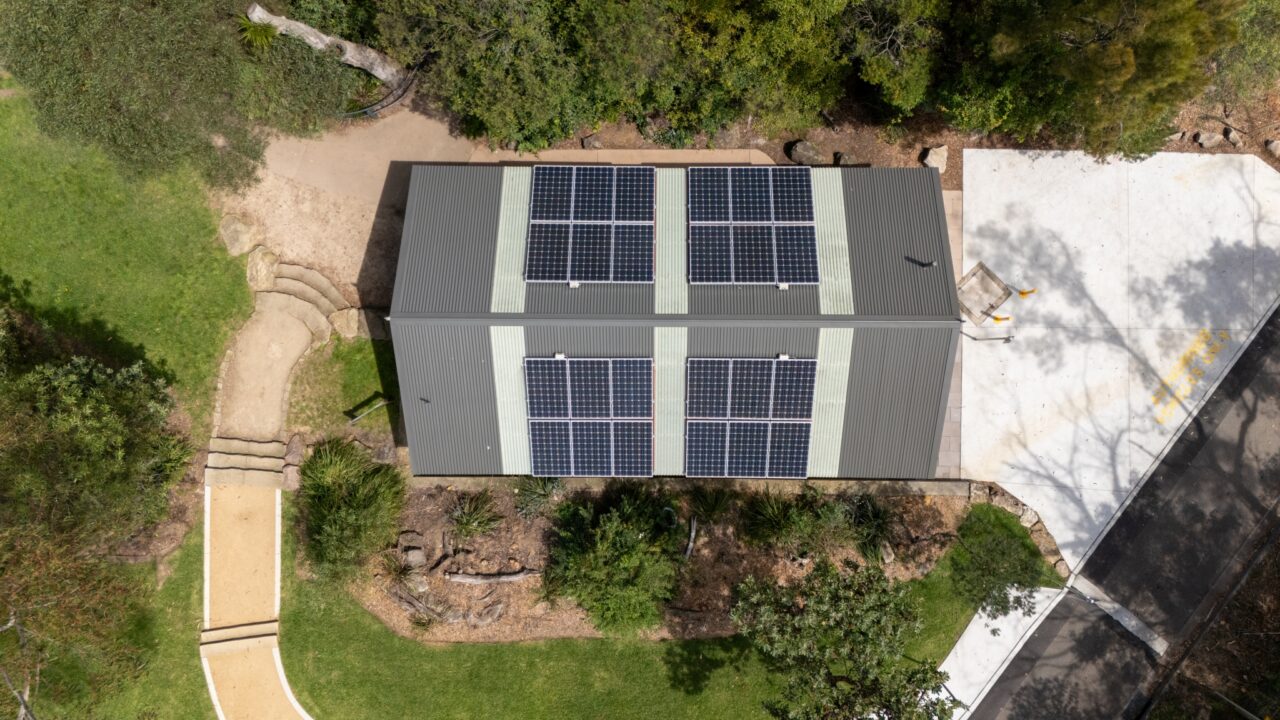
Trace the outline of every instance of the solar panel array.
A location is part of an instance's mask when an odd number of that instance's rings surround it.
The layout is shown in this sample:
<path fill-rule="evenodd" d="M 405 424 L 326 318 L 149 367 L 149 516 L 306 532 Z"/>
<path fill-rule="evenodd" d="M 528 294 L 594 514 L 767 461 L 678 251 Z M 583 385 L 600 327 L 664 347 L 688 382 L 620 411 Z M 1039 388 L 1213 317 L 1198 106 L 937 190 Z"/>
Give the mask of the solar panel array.
<path fill-rule="evenodd" d="M 687 175 L 689 234 L 689 282 L 707 284 L 813 284 L 819 282 L 811 173 L 808 167 L 700 167 L 689 169 Z"/>
<path fill-rule="evenodd" d="M 651 358 L 593 359 L 526 358 L 524 364 L 533 474 L 537 476 L 648 477 L 653 474 L 653 364 Z"/>
<path fill-rule="evenodd" d="M 534 168 L 525 272 L 526 282 L 592 282 L 653 283 L 655 171 L 649 167 L 562 166 L 538 166 Z"/>
<path fill-rule="evenodd" d="M 807 478 L 809 445 L 817 364 L 815 360 L 791 359 L 688 359 L 686 380 L 685 475 L 691 477 L 742 477 Z"/>

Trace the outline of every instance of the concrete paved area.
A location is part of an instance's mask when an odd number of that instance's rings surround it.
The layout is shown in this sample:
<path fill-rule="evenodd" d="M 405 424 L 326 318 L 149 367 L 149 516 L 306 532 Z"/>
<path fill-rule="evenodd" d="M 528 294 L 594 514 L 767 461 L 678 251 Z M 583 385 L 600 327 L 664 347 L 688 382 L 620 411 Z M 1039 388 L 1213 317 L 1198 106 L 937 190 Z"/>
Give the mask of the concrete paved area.
<path fill-rule="evenodd" d="M 978 150 L 965 152 L 964 269 L 982 260 L 1012 287 L 1037 291 L 1023 300 L 1015 294 L 998 312 L 1014 318 L 1007 324 L 977 328 L 966 322 L 965 331 L 980 336 L 1014 335 L 1012 343 L 965 341 L 961 460 L 966 477 L 997 482 L 1039 513 L 1074 570 L 1126 499 L 1223 372 L 1280 291 L 1280 175 L 1250 155 L 1159 154 L 1143 162 L 1100 164 L 1084 154 Z"/>
<path fill-rule="evenodd" d="M 220 718 L 236 718 L 279 719 L 308 717 L 290 690 L 281 664 L 277 642 L 274 635 L 233 641 L 215 646 L 207 646 L 202 653 L 202 662 L 216 712 Z"/>

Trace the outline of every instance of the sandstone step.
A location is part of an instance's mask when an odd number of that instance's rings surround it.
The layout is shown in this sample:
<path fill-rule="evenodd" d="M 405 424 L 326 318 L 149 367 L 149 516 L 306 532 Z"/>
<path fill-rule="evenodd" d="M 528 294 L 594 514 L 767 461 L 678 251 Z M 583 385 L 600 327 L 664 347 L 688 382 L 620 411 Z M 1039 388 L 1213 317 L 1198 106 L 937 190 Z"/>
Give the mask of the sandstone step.
<path fill-rule="evenodd" d="M 231 640 L 273 635 L 277 635 L 279 630 L 279 623 L 274 619 L 269 621 L 201 630 L 200 644 L 223 642 Z"/>
<path fill-rule="evenodd" d="M 278 640 L 275 634 L 236 638 L 208 643 L 200 645 L 200 651 L 201 657 L 209 657 L 231 653 L 238 653 L 263 648 L 278 647 Z"/>
<path fill-rule="evenodd" d="M 284 461 L 282 457 L 266 457 L 249 454 L 217 452 L 210 452 L 206 464 L 206 468 L 231 469 L 264 470 L 275 472 L 282 472 L 284 467 Z"/>
<path fill-rule="evenodd" d="M 222 468 L 206 468 L 204 477 L 206 486 L 247 486 L 281 488 L 283 484 L 283 473 L 256 469 Z"/>
<path fill-rule="evenodd" d="M 278 441 L 262 441 L 246 440 L 235 438 L 215 437 L 210 440 L 209 449 L 211 453 L 222 453 L 242 455 L 252 455 L 260 457 L 277 457 L 282 458 L 285 454 L 287 449 L 285 443 Z"/>
<path fill-rule="evenodd" d="M 323 294 L 336 309 L 344 309 L 350 306 L 340 292 L 326 276 L 315 270 L 300 265 L 285 263 L 279 263 L 276 268 L 276 277 L 295 280 L 306 284 Z"/>
<path fill-rule="evenodd" d="M 336 311 L 337 307 L 319 290 L 304 282 L 290 278 L 278 276 L 275 281 L 274 291 L 294 296 L 313 305 L 326 317 Z"/>
<path fill-rule="evenodd" d="M 323 343 L 328 341 L 332 328 L 325 314 L 314 304 L 291 294 L 271 291 L 257 292 L 257 309 L 263 311 L 275 311 L 284 313 L 304 323 L 312 333 L 313 339 L 316 343 Z"/>

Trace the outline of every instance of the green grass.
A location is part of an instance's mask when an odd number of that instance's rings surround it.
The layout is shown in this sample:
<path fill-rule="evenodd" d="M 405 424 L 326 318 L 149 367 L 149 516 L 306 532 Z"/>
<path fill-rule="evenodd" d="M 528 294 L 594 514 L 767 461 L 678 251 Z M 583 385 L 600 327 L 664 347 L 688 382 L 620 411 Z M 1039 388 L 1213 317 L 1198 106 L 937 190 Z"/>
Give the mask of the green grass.
<path fill-rule="evenodd" d="M 291 392 L 290 423 L 331 434 L 341 433 L 347 428 L 349 411 L 360 412 L 376 403 L 378 394 L 392 401 L 390 405 L 376 410 L 359 420 L 355 428 L 390 434 L 397 420 L 398 393 L 393 352 L 389 342 L 364 339 L 344 340 L 336 337 L 330 344 L 308 357 L 295 378 Z"/>
<path fill-rule="evenodd" d="M 916 601 L 926 625 L 908 641 L 907 656 L 911 659 L 939 664 L 950 651 L 976 612 L 976 608 L 960 596 L 953 585 L 952 574 L 952 561 L 956 550 L 953 548 L 941 557 L 934 569 L 924 577 L 907 583 L 908 594 Z M 979 515 L 1002 530 L 1031 542 L 1030 535 L 1012 514 L 990 505 L 974 505 L 970 511 Z M 1061 587 L 1063 583 L 1050 564 L 1044 561 L 1038 583 L 1042 587 Z"/>
<path fill-rule="evenodd" d="M 229 257 L 216 238 L 215 219 L 206 204 L 204 189 L 193 172 L 176 172 L 146 182 L 124 176 L 98 150 L 46 137 L 35 128 L 29 102 L 21 96 L 0 100 L 0 273 L 29 286 L 29 302 L 51 315 L 72 334 L 86 335 L 121 361 L 144 357 L 169 372 L 179 398 L 201 429 L 209 413 L 217 368 L 230 333 L 248 314 L 251 302 L 241 263 Z"/>

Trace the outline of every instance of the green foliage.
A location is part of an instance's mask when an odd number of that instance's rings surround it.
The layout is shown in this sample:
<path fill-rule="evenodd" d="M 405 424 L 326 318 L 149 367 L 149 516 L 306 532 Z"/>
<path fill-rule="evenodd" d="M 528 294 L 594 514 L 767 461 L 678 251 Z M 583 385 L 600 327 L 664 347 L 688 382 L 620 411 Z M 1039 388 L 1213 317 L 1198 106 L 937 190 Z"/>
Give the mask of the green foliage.
<path fill-rule="evenodd" d="M 934 74 L 938 46 L 942 40 L 939 25 L 950 4 L 942 0 L 854 0 L 849 6 L 847 24 L 851 54 L 858 62 L 858 72 L 861 79 L 879 88 L 883 101 L 901 115 L 908 114 L 925 102 Z"/>
<path fill-rule="evenodd" d="M 278 33 L 275 27 L 269 24 L 254 22 L 244 15 L 240 15 L 237 19 L 239 26 L 241 40 L 248 49 L 259 52 L 264 52 L 270 48 Z"/>
<path fill-rule="evenodd" d="M 1045 564 L 1039 551 L 1013 514 L 990 505 L 975 505 L 958 530 L 958 541 L 951 560 L 954 584 L 960 595 L 980 610 L 999 617 L 1015 609 L 1026 613 L 1031 609 L 1032 593 L 1045 579 Z"/>
<path fill-rule="evenodd" d="M 706 523 L 715 523 L 731 509 L 737 495 L 731 488 L 708 481 L 703 482 L 691 488 L 688 494 L 689 508 L 693 516 Z"/>
<path fill-rule="evenodd" d="M 1280 78 L 1280 0 L 1244 0 L 1244 4 L 1238 16 L 1239 34 L 1237 41 L 1224 47 L 1215 58 L 1216 71 L 1212 80 L 1211 97 L 1229 106 L 1256 100 L 1275 88 Z"/>
<path fill-rule="evenodd" d="M 460 540 L 490 533 L 500 524 L 502 517 L 495 509 L 492 495 L 487 488 L 478 492 L 460 495 L 450 513 L 450 519 L 453 525 L 454 533 Z"/>
<path fill-rule="evenodd" d="M 902 663 L 906 637 L 921 624 L 903 589 L 893 586 L 878 567 L 846 564 L 843 570 L 821 559 L 810 574 L 791 587 L 779 588 L 775 583 L 750 578 L 738 588 L 739 599 L 732 612 L 733 622 L 785 679 L 783 700 L 768 707 L 775 717 L 799 720 L 859 720 L 869 717 L 928 719 L 949 717 L 956 705 L 941 692 L 947 675 L 929 666 Z"/>
<path fill-rule="evenodd" d="M 378 41 L 375 22 L 377 15 L 377 6 L 375 0 L 290 0 L 286 13 L 290 18 L 309 25 L 327 34 L 338 36 L 346 40 L 368 45 Z"/>
<path fill-rule="evenodd" d="M 327 570 L 342 572 L 393 541 L 404 499 L 405 480 L 395 466 L 375 463 L 367 451 L 354 443 L 338 440 L 329 440 L 319 445 L 301 467 L 301 480 L 298 495 L 309 556 Z"/>
<path fill-rule="evenodd" d="M 517 512 L 522 518 L 530 519 L 541 515 L 553 506 L 557 500 L 562 487 L 561 479 L 552 477 L 536 477 L 524 476 L 517 480 L 513 489 L 515 494 L 515 505 Z"/>
<path fill-rule="evenodd" d="M 788 496 L 766 491 L 752 494 L 744 504 L 740 517 L 741 528 L 744 536 L 750 542 L 775 545 L 800 553 L 824 552 L 835 544 L 853 542 L 868 560 L 879 559 L 879 546 L 887 535 L 890 518 L 888 511 L 868 495 L 848 495 L 826 496 L 813 486 L 806 486 L 798 495 Z"/>
<path fill-rule="evenodd" d="M 544 580 L 544 589 L 550 597 L 565 596 L 573 598 L 586 610 L 599 630 L 609 633 L 625 634 L 652 627 L 662 619 L 662 604 L 673 596 L 679 559 L 680 539 L 673 499 L 661 490 L 650 490 L 638 485 L 625 485 L 609 489 L 598 501 L 580 497 L 558 507 L 554 539 Z"/>

